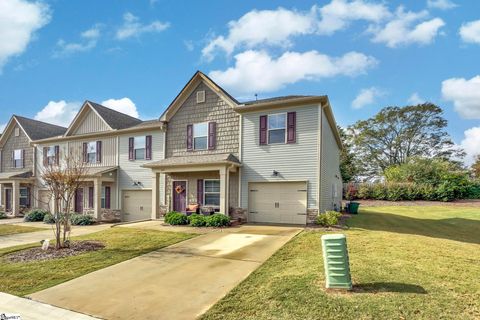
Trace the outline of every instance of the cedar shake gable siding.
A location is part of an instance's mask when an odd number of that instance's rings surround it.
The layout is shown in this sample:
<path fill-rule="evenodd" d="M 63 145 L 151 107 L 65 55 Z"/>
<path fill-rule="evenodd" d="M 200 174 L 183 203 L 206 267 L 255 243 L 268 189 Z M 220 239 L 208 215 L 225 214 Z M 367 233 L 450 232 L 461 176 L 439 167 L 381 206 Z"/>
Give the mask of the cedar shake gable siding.
<path fill-rule="evenodd" d="M 1 172 L 22 172 L 26 170 L 33 170 L 33 147 L 30 146 L 30 141 L 25 133 L 16 122 L 14 128 L 6 139 L 1 151 L 2 155 L 1 160 Z M 20 149 L 24 150 L 24 167 L 20 168 L 15 168 L 12 159 L 12 155 L 15 149 Z M 19 128 L 19 136 L 15 136 L 15 128 Z"/>
<path fill-rule="evenodd" d="M 239 128 L 240 116 L 221 97 L 211 90 L 208 86 L 201 82 L 172 117 L 168 123 L 167 132 L 166 158 L 173 157 L 195 155 L 218 154 L 220 153 L 225 154 L 231 153 L 238 157 L 239 151 Z M 208 150 L 187 150 L 187 126 L 204 122 L 216 122 L 216 144 L 214 149 Z M 198 91 L 205 91 L 205 102 L 201 103 L 196 103 L 196 95 Z"/>

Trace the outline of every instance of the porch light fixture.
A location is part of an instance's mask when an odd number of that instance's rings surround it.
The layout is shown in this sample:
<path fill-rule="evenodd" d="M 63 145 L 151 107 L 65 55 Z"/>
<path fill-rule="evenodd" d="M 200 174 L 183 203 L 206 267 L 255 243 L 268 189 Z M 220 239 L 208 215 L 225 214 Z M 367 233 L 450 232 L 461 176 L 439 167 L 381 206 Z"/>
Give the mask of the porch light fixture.
<path fill-rule="evenodd" d="M 274 170 L 273 171 L 272 176 L 277 177 L 278 177 L 279 173 L 278 171 Z"/>
<path fill-rule="evenodd" d="M 142 182 L 140 181 L 133 181 L 132 185 L 133 183 L 133 186 L 141 186 L 142 184 Z"/>

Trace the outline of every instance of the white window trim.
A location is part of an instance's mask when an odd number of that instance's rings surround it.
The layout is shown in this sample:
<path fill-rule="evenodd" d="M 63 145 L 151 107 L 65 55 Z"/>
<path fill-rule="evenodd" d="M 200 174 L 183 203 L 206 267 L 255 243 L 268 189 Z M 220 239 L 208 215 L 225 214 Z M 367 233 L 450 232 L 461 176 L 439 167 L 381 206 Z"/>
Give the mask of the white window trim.
<path fill-rule="evenodd" d="M 288 117 L 287 112 L 280 112 L 282 113 L 268 114 L 267 117 L 267 143 L 268 145 L 285 144 L 287 143 L 287 125 Z M 269 132 L 272 130 L 281 130 L 280 128 L 272 129 L 269 128 L 269 120 L 270 116 L 273 116 L 280 115 L 283 114 L 285 115 L 285 121 L 284 128 L 285 132 L 284 137 L 284 142 L 280 142 L 270 143 L 270 137 Z"/>
<path fill-rule="evenodd" d="M 142 136 L 135 136 L 133 137 L 134 141 L 133 150 L 133 160 L 144 160 L 146 159 L 147 143 L 146 135 Z M 143 158 L 136 158 L 136 150 L 142 149 L 143 148 L 135 148 L 135 139 L 137 138 L 144 138 L 144 142 L 145 142 L 143 149 L 144 151 L 144 155 Z"/>
<path fill-rule="evenodd" d="M 193 134 L 192 133 L 192 138 L 193 150 L 208 150 L 209 142 L 209 122 L 202 122 L 198 123 L 194 123 L 192 126 Z M 202 124 L 206 124 L 207 128 L 207 132 L 205 136 L 204 135 L 200 136 L 196 136 L 195 131 L 195 127 L 196 125 L 200 125 Z M 206 136 L 207 140 L 206 148 L 198 149 L 200 148 L 195 148 L 195 138 L 201 138 Z"/>
<path fill-rule="evenodd" d="M 87 143 L 87 163 L 95 163 L 97 158 L 97 151 L 98 153 L 97 146 L 97 141 L 90 141 L 88 142 Z M 93 154 L 93 152 L 89 152 L 89 146 L 92 142 L 93 143 L 95 147 L 95 150 L 94 155 L 95 153 L 95 158 L 93 162 L 90 162 L 90 154 Z"/>
<path fill-rule="evenodd" d="M 28 200 L 29 196 L 28 193 L 28 188 L 26 187 L 20 187 L 19 190 L 19 203 L 21 202 L 21 198 L 22 200 L 23 198 Z M 21 190 L 26 190 L 27 194 L 26 196 L 22 196 L 22 194 Z"/>
<path fill-rule="evenodd" d="M 56 146 L 51 146 L 47 147 L 47 156 L 46 154 L 47 159 L 47 163 L 48 165 L 53 164 L 55 164 L 56 158 L 55 160 L 56 156 L 55 149 Z M 49 156 L 50 149 L 53 149 L 53 155 L 51 156 Z M 52 159 L 52 162 L 50 162 L 50 159 Z"/>
<path fill-rule="evenodd" d="M 24 157 L 23 152 L 24 154 L 23 149 L 15 149 L 14 152 L 14 168 L 23 168 L 23 159 L 24 161 L 23 157 L 23 155 Z M 16 151 L 20 151 L 20 157 L 17 159 L 15 156 Z M 20 164 L 21 165 L 17 166 L 17 160 L 21 161 L 20 162 Z"/>
<path fill-rule="evenodd" d="M 205 186 L 207 181 L 218 181 L 220 184 L 220 179 L 204 179 L 203 184 L 203 202 L 202 202 L 204 206 L 212 206 L 216 207 L 219 205 L 216 205 L 206 204 L 206 200 L 205 202 L 207 191 L 206 193 L 206 186 Z M 221 190 L 218 191 L 220 192 L 208 192 L 210 194 L 218 194 L 220 198 L 221 194 Z"/>

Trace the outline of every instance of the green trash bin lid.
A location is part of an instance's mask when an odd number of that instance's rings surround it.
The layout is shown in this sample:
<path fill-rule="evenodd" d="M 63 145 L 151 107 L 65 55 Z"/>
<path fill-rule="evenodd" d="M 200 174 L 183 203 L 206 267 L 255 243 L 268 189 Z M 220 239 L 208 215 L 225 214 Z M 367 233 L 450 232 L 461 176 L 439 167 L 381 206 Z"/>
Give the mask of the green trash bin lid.
<path fill-rule="evenodd" d="M 333 240 L 344 239 L 347 237 L 343 234 L 325 234 L 327 235 L 322 235 L 321 238 L 323 240 Z"/>

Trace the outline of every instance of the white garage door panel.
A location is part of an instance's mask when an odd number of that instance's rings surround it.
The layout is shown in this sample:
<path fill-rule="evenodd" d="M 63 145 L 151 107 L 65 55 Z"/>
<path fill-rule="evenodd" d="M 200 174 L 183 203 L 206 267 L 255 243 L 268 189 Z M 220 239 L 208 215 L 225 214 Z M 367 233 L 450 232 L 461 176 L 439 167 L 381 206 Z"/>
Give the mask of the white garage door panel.
<path fill-rule="evenodd" d="M 263 182 L 261 183 L 249 183 L 249 220 L 253 222 L 275 223 L 296 224 L 306 224 L 307 194 L 307 182 Z"/>
<path fill-rule="evenodd" d="M 133 221 L 149 219 L 151 218 L 152 206 L 152 192 L 149 190 L 123 190 L 123 221 Z"/>

